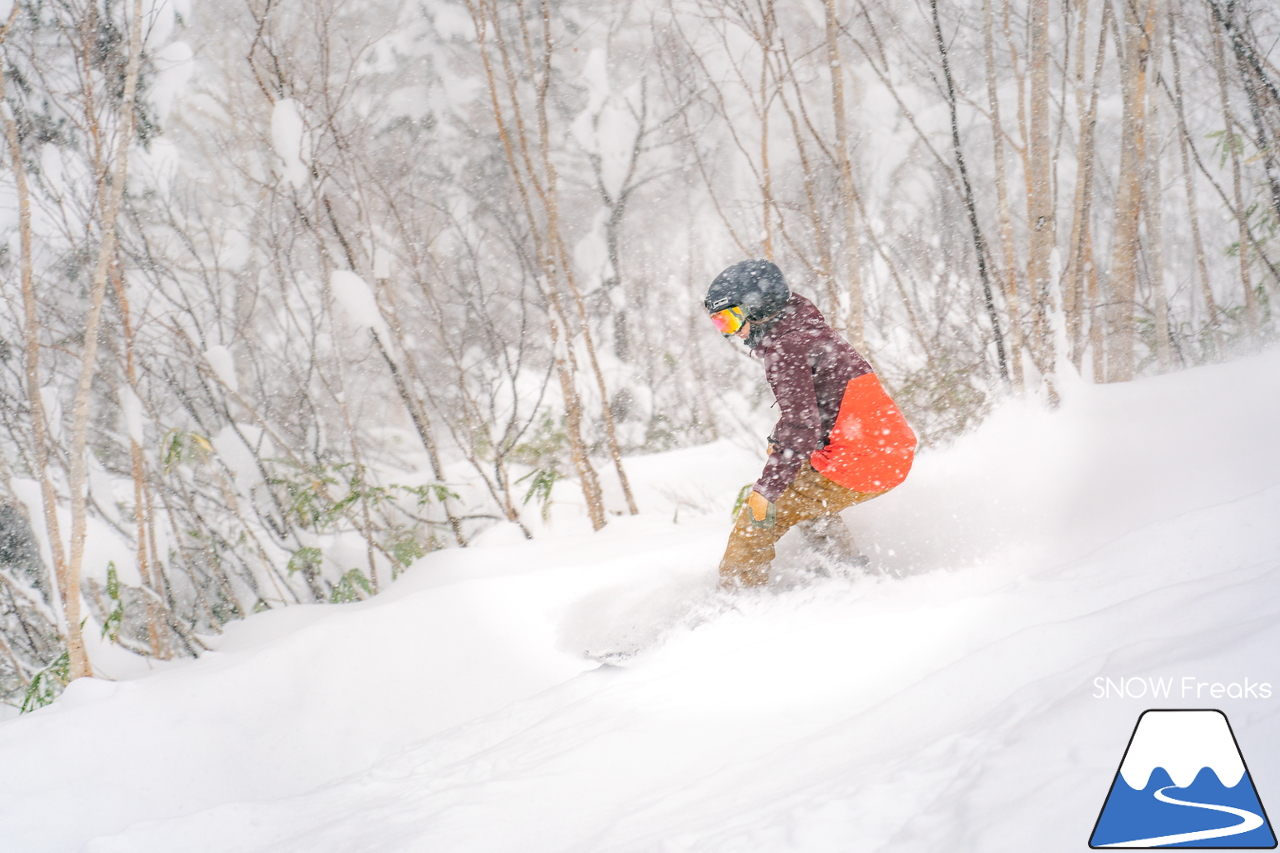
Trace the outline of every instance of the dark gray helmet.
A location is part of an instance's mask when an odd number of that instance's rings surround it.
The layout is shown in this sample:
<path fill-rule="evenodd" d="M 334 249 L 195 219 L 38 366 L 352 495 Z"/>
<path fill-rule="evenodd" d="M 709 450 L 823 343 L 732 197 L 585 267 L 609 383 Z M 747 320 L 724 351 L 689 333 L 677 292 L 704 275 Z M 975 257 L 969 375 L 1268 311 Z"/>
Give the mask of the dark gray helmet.
<path fill-rule="evenodd" d="M 780 269 L 771 260 L 751 259 L 734 264 L 723 271 L 713 280 L 704 302 L 707 312 L 713 314 L 726 308 L 736 306 L 741 308 L 746 319 L 751 322 L 758 322 L 773 316 L 784 308 L 790 296 L 790 290 Z"/>

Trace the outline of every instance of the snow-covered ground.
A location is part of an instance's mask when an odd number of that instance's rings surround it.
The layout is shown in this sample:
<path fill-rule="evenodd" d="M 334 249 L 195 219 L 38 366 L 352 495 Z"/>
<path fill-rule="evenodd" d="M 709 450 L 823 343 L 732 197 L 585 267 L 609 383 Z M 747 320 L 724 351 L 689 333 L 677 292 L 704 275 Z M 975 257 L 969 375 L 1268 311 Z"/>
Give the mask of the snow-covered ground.
<path fill-rule="evenodd" d="M 1228 714 L 1264 805 L 1280 812 L 1280 352 L 1119 386 L 1068 385 L 1060 411 L 1010 403 L 952 447 L 923 455 L 903 488 L 845 514 L 880 573 L 843 581 L 806 579 L 804 552 L 784 547 L 776 582 L 767 590 L 730 597 L 714 592 L 714 575 L 735 490 L 754 477 L 761 460 L 728 443 L 629 460 L 645 513 L 615 520 L 600 535 L 578 533 L 571 505 L 554 506 L 569 532 L 525 544 L 495 529 L 476 548 L 433 553 L 375 601 L 272 611 L 231 626 L 215 653 L 126 681 L 81 680 L 51 707 L 0 724 L 0 849 L 32 853 L 455 851 L 1043 851 L 1084 849 L 1138 714 L 1147 707 L 1218 707 Z M 1097 698 L 1097 678 L 1172 678 L 1169 698 Z M 1270 683 L 1269 698 L 1213 698 L 1203 683 L 1241 684 Z"/>

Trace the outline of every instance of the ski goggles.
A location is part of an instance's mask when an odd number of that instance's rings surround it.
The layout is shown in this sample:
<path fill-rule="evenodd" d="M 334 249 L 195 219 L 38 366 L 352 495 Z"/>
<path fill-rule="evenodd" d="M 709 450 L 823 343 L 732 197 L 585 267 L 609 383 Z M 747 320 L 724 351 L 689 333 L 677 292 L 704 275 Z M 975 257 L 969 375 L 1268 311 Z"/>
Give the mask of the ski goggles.
<path fill-rule="evenodd" d="M 743 326 L 746 321 L 742 309 L 736 305 L 714 313 L 710 315 L 713 325 L 726 337 L 735 335 Z"/>

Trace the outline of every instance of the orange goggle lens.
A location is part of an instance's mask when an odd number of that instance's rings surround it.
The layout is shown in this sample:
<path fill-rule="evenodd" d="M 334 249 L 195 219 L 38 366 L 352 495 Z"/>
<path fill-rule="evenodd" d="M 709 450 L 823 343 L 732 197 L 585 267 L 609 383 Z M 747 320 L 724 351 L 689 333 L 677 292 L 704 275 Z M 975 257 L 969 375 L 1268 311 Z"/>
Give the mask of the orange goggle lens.
<path fill-rule="evenodd" d="M 737 333 L 745 323 L 745 318 L 740 307 L 734 306 L 720 311 L 710 315 L 711 319 L 717 330 L 726 336 L 731 336 Z"/>

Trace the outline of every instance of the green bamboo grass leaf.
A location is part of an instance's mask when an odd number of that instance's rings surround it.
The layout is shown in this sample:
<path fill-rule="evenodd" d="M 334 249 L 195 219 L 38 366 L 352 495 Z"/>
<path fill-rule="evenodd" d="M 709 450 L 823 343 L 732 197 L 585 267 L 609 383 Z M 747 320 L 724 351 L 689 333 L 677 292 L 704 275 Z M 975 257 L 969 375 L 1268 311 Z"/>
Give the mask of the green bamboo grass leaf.
<path fill-rule="evenodd" d="M 70 680 L 70 666 L 69 651 L 64 651 L 55 661 L 35 675 L 28 686 L 19 713 L 26 713 L 51 704 Z"/>
<path fill-rule="evenodd" d="M 116 602 L 116 606 L 111 613 L 107 615 L 100 634 L 101 638 L 108 638 L 113 642 L 117 642 L 124 615 L 124 604 L 120 594 L 120 585 L 117 570 L 112 560 L 108 562 L 106 590 L 109 599 Z"/>
<path fill-rule="evenodd" d="M 318 568 L 322 559 L 322 552 L 316 547 L 303 547 L 294 552 L 288 563 L 287 568 L 289 573 L 310 568 Z"/>

